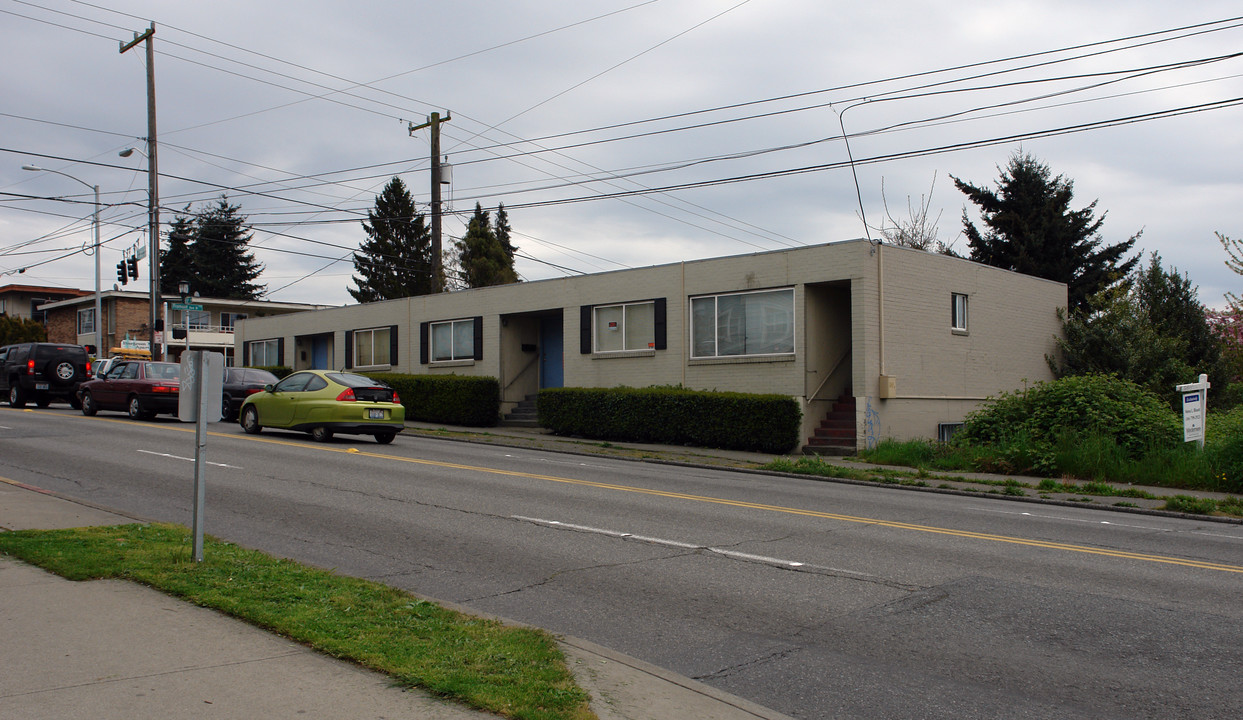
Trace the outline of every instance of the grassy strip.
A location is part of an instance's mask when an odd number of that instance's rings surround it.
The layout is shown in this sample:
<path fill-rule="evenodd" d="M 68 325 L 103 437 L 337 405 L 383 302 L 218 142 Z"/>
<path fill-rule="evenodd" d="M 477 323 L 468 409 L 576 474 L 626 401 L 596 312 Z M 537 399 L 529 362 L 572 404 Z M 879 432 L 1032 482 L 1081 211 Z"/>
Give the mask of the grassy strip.
<path fill-rule="evenodd" d="M 1147 491 L 1129 487 L 1120 488 L 1103 481 L 1091 481 L 1080 484 L 1046 478 L 1034 485 L 1011 478 L 999 480 L 945 476 L 937 479 L 989 488 L 979 492 L 1012 496 L 1025 496 L 1030 489 L 1043 496 L 1053 493 L 1076 494 L 1083 496 L 1130 498 L 1156 500 L 1161 498 Z M 759 468 L 765 470 L 908 486 L 929 487 L 923 479 L 931 477 L 926 467 L 910 471 L 891 470 L 866 470 L 833 465 L 816 456 L 803 456 L 792 460 L 786 457 L 777 458 Z M 1178 512 L 1209 515 L 1216 514 L 1243 517 L 1243 499 L 1231 496 L 1219 500 L 1182 495 L 1176 495 L 1166 499 L 1162 509 Z M 1136 507 L 1134 503 L 1120 502 L 1115 504 L 1122 507 Z M 1090 497 L 1081 497 L 1080 502 L 1091 502 Z M 945 482 L 939 488 L 954 488 Z M 876 462 L 875 457 L 870 455 L 868 460 Z"/>
<path fill-rule="evenodd" d="M 206 540 L 203 563 L 191 561 L 191 537 L 185 527 L 157 524 L 0 533 L 0 551 L 73 580 L 116 578 L 139 582 L 205 607 L 213 608 L 337 657 L 392 676 L 399 685 L 417 688 L 507 717 L 535 720 L 587 720 L 595 717 L 588 707 L 588 695 L 577 686 L 554 639 L 542 630 L 512 627 L 455 612 L 378 583 L 338 575 L 215 540 Z"/>

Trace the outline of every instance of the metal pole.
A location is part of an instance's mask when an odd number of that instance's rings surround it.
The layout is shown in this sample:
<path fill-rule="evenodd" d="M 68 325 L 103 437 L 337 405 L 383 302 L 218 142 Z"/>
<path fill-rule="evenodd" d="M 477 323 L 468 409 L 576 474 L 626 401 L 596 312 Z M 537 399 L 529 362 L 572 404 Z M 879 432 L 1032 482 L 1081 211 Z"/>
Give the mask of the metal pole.
<path fill-rule="evenodd" d="M 101 247 L 100 236 L 100 191 L 98 185 L 93 185 L 65 172 L 32 165 L 23 165 L 22 170 L 48 172 L 66 177 L 92 189 L 94 196 L 93 226 L 95 262 L 94 319 L 96 354 L 97 359 L 102 350 L 101 330 L 101 287 L 100 252 Z"/>
<path fill-rule="evenodd" d="M 162 346 L 158 358 L 156 352 L 156 328 L 160 303 L 160 246 L 156 114 L 153 37 L 155 30 L 153 22 L 146 43 L 148 116 L 149 201 L 150 199 L 149 218 L 150 228 L 148 246 L 150 269 L 151 302 L 150 307 L 150 347 L 153 359 L 164 359 Z"/>
<path fill-rule="evenodd" d="M 205 389 L 207 381 L 208 363 L 207 352 L 200 350 L 186 353 L 191 356 L 190 360 L 197 368 L 194 387 L 194 394 L 197 411 L 196 415 L 195 448 L 195 470 L 193 512 L 193 550 L 195 562 L 203 562 L 203 539 L 205 492 L 205 477 L 206 463 L 205 458 L 206 430 L 208 410 L 205 398 Z"/>
<path fill-rule="evenodd" d="M 92 186 L 94 191 L 95 208 L 93 221 L 94 229 L 95 277 L 94 300 L 94 318 L 96 354 L 97 359 L 103 355 L 101 300 L 100 219 L 100 208 L 99 185 Z"/>

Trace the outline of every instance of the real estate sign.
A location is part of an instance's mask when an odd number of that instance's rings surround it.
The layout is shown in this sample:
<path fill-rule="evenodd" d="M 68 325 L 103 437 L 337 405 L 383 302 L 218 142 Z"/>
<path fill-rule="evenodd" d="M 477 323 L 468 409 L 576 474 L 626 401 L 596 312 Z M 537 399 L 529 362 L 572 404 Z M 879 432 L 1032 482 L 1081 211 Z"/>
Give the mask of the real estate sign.
<path fill-rule="evenodd" d="M 1183 394 L 1184 442 L 1196 441 L 1203 442 L 1204 438 L 1204 392 L 1192 392 Z"/>
<path fill-rule="evenodd" d="M 1207 393 L 1211 385 L 1208 381 L 1207 375 L 1201 374 L 1197 382 L 1177 386 L 1177 390 L 1183 394 L 1183 408 L 1184 442 L 1196 442 L 1203 448 L 1205 435 L 1205 422 Z"/>

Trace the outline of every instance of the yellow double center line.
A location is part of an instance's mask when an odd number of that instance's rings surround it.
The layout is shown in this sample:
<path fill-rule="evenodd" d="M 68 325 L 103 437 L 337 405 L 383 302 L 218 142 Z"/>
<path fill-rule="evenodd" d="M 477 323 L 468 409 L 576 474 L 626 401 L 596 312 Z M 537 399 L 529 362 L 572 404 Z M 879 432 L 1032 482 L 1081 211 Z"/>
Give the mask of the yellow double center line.
<path fill-rule="evenodd" d="M 313 446 L 273 439 L 247 437 L 243 439 L 354 455 L 420 465 L 514 477 L 622 492 L 810 517 L 896 529 L 1027 546 L 1060 551 L 1082 553 L 1123 559 L 1165 564 L 1234 573 L 1243 573 L 1243 566 L 1063 543 L 884 520 L 708 496 L 689 494 L 533 473 L 413 458 L 349 449 Z M 238 439 L 237 435 L 221 433 L 222 437 Z"/>
<path fill-rule="evenodd" d="M 824 519 L 896 529 L 1018 545 L 1061 551 L 1243 574 L 1243 566 L 1063 543 L 884 520 L 708 496 L 696 495 L 540 474 L 420 459 L 363 451 L 353 448 L 346 449 L 300 443 L 271 438 L 244 436 L 229 433 L 209 432 L 211 436 L 366 457 L 398 462 L 595 488 L 609 491 L 630 493 Z M 193 432 L 192 428 L 173 426 L 152 426 L 179 432 Z"/>

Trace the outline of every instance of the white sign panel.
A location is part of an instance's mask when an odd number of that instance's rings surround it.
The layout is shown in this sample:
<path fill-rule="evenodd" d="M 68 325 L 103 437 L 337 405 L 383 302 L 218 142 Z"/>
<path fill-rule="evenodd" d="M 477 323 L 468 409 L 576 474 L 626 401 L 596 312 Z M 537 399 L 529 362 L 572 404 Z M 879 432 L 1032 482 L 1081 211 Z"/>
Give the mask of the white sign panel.
<path fill-rule="evenodd" d="M 202 401 L 206 406 L 207 410 L 206 414 L 207 422 L 217 422 L 221 420 L 222 410 L 224 363 L 223 354 L 198 351 L 182 353 L 179 398 L 179 419 L 184 422 L 196 422 L 199 412 L 197 392 L 200 374 L 203 374 L 205 381 L 202 390 Z"/>
<path fill-rule="evenodd" d="M 1184 441 L 1188 442 L 1204 440 L 1204 392 L 1198 392 L 1186 393 L 1183 398 Z"/>

